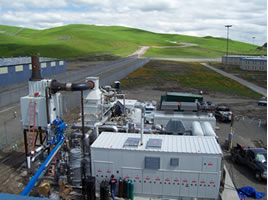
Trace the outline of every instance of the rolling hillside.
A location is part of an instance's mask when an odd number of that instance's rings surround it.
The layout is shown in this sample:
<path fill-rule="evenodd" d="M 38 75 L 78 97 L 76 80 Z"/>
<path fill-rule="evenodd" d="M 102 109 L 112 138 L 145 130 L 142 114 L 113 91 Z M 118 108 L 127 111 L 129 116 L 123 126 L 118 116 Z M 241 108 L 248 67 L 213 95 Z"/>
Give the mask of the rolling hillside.
<path fill-rule="evenodd" d="M 23 56 L 27 56 L 35 54 L 39 52 L 42 56 L 46 57 L 65 58 L 81 56 L 96 56 L 109 55 L 117 57 L 123 57 L 131 54 L 141 46 L 152 46 L 144 56 L 159 57 L 219 57 L 225 54 L 226 42 L 225 38 L 203 37 L 204 38 L 183 35 L 171 34 L 160 34 L 138 29 L 116 26 L 106 26 L 84 25 L 76 24 L 42 30 L 24 29 L 16 35 L 13 35 L 22 28 L 18 27 L 0 25 L 0 57 Z M 266 55 L 266 51 L 262 50 L 256 50 L 257 46 L 230 40 L 230 54 L 243 54 Z M 196 46 L 177 48 L 173 48 L 180 43 L 189 43 L 196 44 Z M 158 48 L 161 46 L 166 48 Z"/>

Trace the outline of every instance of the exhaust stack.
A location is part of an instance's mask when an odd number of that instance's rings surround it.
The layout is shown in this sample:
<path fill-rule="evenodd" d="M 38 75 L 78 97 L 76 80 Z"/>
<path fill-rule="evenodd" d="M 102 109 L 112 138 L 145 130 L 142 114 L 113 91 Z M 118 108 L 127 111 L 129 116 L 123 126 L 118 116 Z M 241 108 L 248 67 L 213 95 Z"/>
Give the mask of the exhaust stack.
<path fill-rule="evenodd" d="M 31 57 L 32 65 L 32 75 L 30 79 L 28 80 L 33 81 L 39 81 L 43 79 L 41 76 L 40 69 L 39 56 L 33 56 Z"/>

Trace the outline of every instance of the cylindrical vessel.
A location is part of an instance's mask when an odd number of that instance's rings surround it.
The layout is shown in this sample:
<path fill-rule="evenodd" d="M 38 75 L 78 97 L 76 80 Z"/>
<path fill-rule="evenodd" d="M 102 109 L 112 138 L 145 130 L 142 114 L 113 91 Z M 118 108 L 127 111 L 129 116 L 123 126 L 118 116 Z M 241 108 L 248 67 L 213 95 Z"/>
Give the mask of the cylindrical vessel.
<path fill-rule="evenodd" d="M 193 122 L 192 123 L 192 135 L 195 136 L 204 136 L 204 133 L 200 123 L 201 122 L 195 121 Z"/>
<path fill-rule="evenodd" d="M 127 198 L 127 180 L 124 179 L 123 182 L 123 198 Z"/>
<path fill-rule="evenodd" d="M 129 198 L 132 200 L 134 200 L 134 182 L 133 184 L 132 180 L 130 180 L 130 185 L 129 194 Z"/>
<path fill-rule="evenodd" d="M 80 148 L 74 148 L 70 150 L 70 160 L 69 164 L 70 170 L 70 174 L 71 184 L 75 186 L 80 186 L 81 182 L 81 169 L 82 153 Z"/>
<path fill-rule="evenodd" d="M 119 179 L 119 184 L 118 191 L 118 195 L 121 199 L 123 196 L 123 181 L 120 177 Z"/>
<path fill-rule="evenodd" d="M 202 126 L 204 130 L 204 135 L 207 136 L 216 136 L 216 134 L 211 125 L 209 122 L 204 122 L 203 121 Z"/>
<path fill-rule="evenodd" d="M 128 180 L 127 183 L 127 198 L 129 199 L 130 198 L 131 188 L 131 180 Z"/>

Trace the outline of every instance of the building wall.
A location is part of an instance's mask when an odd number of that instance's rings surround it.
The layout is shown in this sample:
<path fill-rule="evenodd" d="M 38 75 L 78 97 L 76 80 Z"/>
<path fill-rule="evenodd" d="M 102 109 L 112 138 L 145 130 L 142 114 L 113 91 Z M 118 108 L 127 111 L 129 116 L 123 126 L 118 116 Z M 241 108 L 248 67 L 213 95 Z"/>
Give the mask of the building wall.
<path fill-rule="evenodd" d="M 32 64 L 18 64 L 20 65 L 0 66 L 0 85 L 8 85 L 16 83 L 22 82 L 29 79 L 31 75 L 32 71 Z M 43 77 L 58 73 L 65 72 L 66 70 L 66 61 L 60 60 L 55 60 L 53 61 L 49 61 L 40 63 L 41 70 L 41 74 Z"/>
<path fill-rule="evenodd" d="M 241 70 L 259 71 L 267 71 L 267 60 L 265 59 L 259 59 L 262 57 L 255 57 L 257 58 L 252 57 L 238 56 L 223 56 L 222 59 L 222 64 L 229 65 L 239 65 Z"/>
<path fill-rule="evenodd" d="M 267 71 L 267 61 L 263 60 L 254 60 L 246 59 L 242 59 L 240 65 L 240 69 L 244 70 L 255 71 Z"/>
<path fill-rule="evenodd" d="M 229 57 L 225 56 L 223 56 L 222 59 L 222 64 L 237 65 L 241 64 L 240 63 L 241 58 L 244 58 L 239 56 L 235 57 L 227 56 Z"/>

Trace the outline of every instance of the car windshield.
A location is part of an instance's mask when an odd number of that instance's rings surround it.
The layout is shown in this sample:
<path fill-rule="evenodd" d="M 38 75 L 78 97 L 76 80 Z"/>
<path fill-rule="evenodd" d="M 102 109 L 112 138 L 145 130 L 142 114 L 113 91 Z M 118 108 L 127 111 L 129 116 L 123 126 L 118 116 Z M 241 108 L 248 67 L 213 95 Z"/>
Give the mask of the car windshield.
<path fill-rule="evenodd" d="M 265 153 L 257 153 L 255 159 L 256 161 L 264 163 L 267 161 L 267 154 Z"/>
<path fill-rule="evenodd" d="M 218 111 L 230 111 L 229 108 L 224 107 L 220 107 L 219 106 Z"/>

